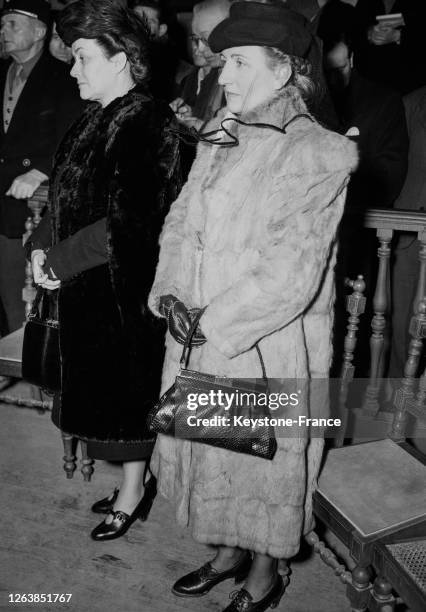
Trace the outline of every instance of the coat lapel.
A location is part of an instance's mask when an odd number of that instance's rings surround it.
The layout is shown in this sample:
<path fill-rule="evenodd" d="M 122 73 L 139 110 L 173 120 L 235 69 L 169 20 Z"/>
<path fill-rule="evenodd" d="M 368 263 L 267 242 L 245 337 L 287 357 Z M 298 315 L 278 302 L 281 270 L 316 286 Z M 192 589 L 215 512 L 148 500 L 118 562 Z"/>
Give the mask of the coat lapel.
<path fill-rule="evenodd" d="M 11 63 L 11 60 L 8 61 L 2 61 L 0 69 L 0 105 L 1 111 L 0 132 L 0 136 L 3 141 L 4 135 L 5 137 L 3 118 L 3 105 L 4 91 L 6 84 L 6 80 L 9 67 Z"/>
<path fill-rule="evenodd" d="M 28 116 L 28 112 L 34 105 L 34 101 L 40 97 L 40 94 L 43 90 L 43 83 L 48 72 L 48 63 L 46 55 L 43 54 L 32 70 L 22 91 L 14 111 L 9 128 L 7 132 L 7 137 L 13 138 L 16 129 L 22 130 L 23 121 Z"/>

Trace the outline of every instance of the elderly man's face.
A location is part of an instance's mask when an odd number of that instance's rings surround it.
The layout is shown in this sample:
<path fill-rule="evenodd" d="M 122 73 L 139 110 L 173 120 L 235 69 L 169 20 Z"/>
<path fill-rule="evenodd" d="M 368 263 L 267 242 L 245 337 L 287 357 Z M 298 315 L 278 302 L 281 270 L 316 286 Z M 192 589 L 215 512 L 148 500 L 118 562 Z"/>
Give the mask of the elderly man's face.
<path fill-rule="evenodd" d="M 4 47 L 5 53 L 10 54 L 29 51 L 40 38 L 39 36 L 40 22 L 33 18 L 24 15 L 13 13 L 2 16 L 1 21 L 1 37 Z"/>
<path fill-rule="evenodd" d="M 199 67 L 207 65 L 211 67 L 216 67 L 222 65 L 220 54 L 214 54 L 208 45 L 207 40 L 213 29 L 222 21 L 227 17 L 226 13 L 218 7 L 216 8 L 202 8 L 195 12 L 192 21 L 192 34 L 191 38 L 193 58 L 194 64 Z"/>

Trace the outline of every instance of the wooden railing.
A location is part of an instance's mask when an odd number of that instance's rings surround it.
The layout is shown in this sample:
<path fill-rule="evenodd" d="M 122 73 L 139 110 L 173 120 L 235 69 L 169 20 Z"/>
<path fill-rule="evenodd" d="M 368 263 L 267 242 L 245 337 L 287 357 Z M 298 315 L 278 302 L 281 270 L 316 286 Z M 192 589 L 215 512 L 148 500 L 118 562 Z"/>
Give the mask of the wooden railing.
<path fill-rule="evenodd" d="M 0 392 L 6 390 L 17 379 L 21 378 L 21 364 L 23 333 L 23 327 L 0 340 Z M 47 202 L 48 186 L 43 184 L 28 201 L 28 206 L 32 212 L 32 216 L 27 218 L 25 225 L 25 232 L 23 236 L 23 244 L 28 239 L 40 221 L 42 212 Z M 0 393 L 0 403 L 11 404 L 21 407 L 38 409 L 41 413 L 52 409 L 52 401 L 43 395 L 41 390 L 37 397 L 19 396 L 4 392 Z M 31 263 L 25 262 L 25 284 L 22 291 L 22 298 L 25 303 L 26 318 L 30 311 L 36 292 L 33 282 Z M 25 318 L 23 325 L 27 322 Z"/>
<path fill-rule="evenodd" d="M 397 441 L 405 438 L 408 414 L 412 414 L 426 433 L 426 371 L 419 374 L 418 370 L 423 348 L 423 341 L 426 336 L 426 212 L 414 212 L 405 210 L 381 209 L 368 209 L 363 215 L 362 223 L 358 226 L 375 230 L 378 242 L 377 248 L 378 266 L 377 278 L 373 295 L 365 296 L 365 285 L 361 270 L 357 279 L 346 280 L 346 284 L 353 289 L 352 294 L 347 297 L 346 306 L 349 317 L 344 345 L 339 396 L 339 409 L 344 418 L 348 419 L 347 405 L 348 387 L 355 375 L 354 354 L 358 338 L 360 321 L 366 309 L 366 299 L 372 300 L 372 312 L 370 344 L 370 364 L 369 377 L 362 403 L 362 413 L 371 423 L 373 418 L 389 422 L 388 435 Z M 380 412 L 380 395 L 383 391 L 386 375 L 385 364 L 386 352 L 390 345 L 389 337 L 391 330 L 391 268 L 392 240 L 397 232 L 409 232 L 419 241 L 419 272 L 409 332 L 411 338 L 403 375 L 398 388 L 392 398 L 394 411 Z M 337 445 L 344 443 L 342 438 Z"/>
<path fill-rule="evenodd" d="M 41 220 L 41 215 L 47 203 L 48 193 L 48 185 L 44 184 L 38 188 L 32 197 L 28 201 L 28 206 L 32 212 L 32 216 L 27 218 L 25 225 L 25 232 L 23 235 L 23 245 L 27 241 Z M 36 290 L 34 286 L 31 265 L 28 261 L 25 268 L 25 285 L 23 289 L 22 296 L 23 300 L 26 304 L 25 309 L 26 319 L 30 312 L 32 303 L 35 297 Z"/>

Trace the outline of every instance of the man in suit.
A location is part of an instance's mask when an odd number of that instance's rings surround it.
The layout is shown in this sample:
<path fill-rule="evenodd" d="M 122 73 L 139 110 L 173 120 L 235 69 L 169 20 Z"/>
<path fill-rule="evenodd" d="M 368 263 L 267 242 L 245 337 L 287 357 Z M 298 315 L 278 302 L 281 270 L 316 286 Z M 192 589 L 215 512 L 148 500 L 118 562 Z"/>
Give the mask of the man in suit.
<path fill-rule="evenodd" d="M 356 44 L 355 63 L 361 74 L 374 81 L 383 84 L 404 94 L 408 93 L 426 84 L 426 66 L 424 60 L 424 27 L 426 15 L 426 0 L 358 0 L 355 7 L 356 19 L 356 25 L 359 31 Z M 378 24 L 376 17 L 380 15 L 401 13 L 405 23 L 402 27 L 394 28 Z"/>
<path fill-rule="evenodd" d="M 190 127 L 193 126 L 199 129 L 213 117 L 219 109 L 225 105 L 225 100 L 223 92 L 223 87 L 218 84 L 218 78 L 222 64 L 220 54 L 213 53 L 208 45 L 207 39 L 214 27 L 228 16 L 230 4 L 229 0 L 204 0 L 194 5 L 193 12 L 191 41 L 194 69 L 182 82 L 180 96 L 170 104 L 177 116 L 178 120 Z"/>
<path fill-rule="evenodd" d="M 360 163 L 356 172 L 352 177 L 348 191 L 348 201 L 350 205 L 359 207 L 374 206 L 388 207 L 393 205 L 401 190 L 407 173 L 408 136 L 403 103 L 399 93 L 370 81 L 361 76 L 353 67 L 353 53 L 350 40 L 345 33 L 335 33 L 333 36 L 324 40 L 324 61 L 327 81 L 343 133 L 350 127 L 357 127 L 359 131 L 358 143 L 360 151 Z"/>
<path fill-rule="evenodd" d="M 54 152 L 69 125 L 82 111 L 81 102 L 66 65 L 52 57 L 45 48 L 46 38 L 50 23 L 50 5 L 44 0 L 10 0 L 5 3 L 1 18 L 1 39 L 9 60 L 0 61 L 0 102 L 2 109 L 2 119 L 0 123 L 0 299 L 6 319 L 1 326 L 3 333 L 10 332 L 20 327 L 24 319 L 24 308 L 22 297 L 25 264 L 22 248 L 22 236 L 26 218 L 31 215 L 26 202 L 41 184 L 48 179 Z"/>
<path fill-rule="evenodd" d="M 340 130 L 344 133 L 351 127 L 356 127 L 359 131 L 357 142 L 359 146 L 360 162 L 349 183 L 346 205 L 348 209 L 364 210 L 369 207 L 391 207 L 401 191 L 407 171 L 408 136 L 402 99 L 399 93 L 363 78 L 353 67 L 353 52 L 348 34 L 329 31 L 329 36 L 324 41 L 324 61 L 327 80 L 340 123 Z M 377 239 L 373 231 L 363 228 L 363 214 L 345 216 L 339 230 L 340 247 L 337 274 L 342 280 L 346 277 L 355 278 L 359 274 L 363 274 L 366 285 L 366 295 L 373 295 L 377 273 Z M 357 348 L 360 366 L 357 371 L 359 376 L 367 376 L 368 372 L 364 368 L 368 361 L 369 350 L 368 335 L 361 337 Z M 340 321 L 336 328 L 335 337 L 337 343 L 343 339 L 346 322 Z M 344 297 L 340 291 L 337 298 L 342 306 Z"/>

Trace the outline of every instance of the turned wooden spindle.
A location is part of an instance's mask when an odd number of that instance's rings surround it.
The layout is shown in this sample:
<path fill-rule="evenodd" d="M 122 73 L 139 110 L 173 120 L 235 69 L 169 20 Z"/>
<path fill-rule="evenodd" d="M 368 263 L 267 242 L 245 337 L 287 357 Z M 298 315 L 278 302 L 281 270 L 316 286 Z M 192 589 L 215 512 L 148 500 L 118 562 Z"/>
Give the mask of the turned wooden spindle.
<path fill-rule="evenodd" d="M 422 374 L 419 380 L 418 390 L 414 404 L 410 405 L 408 409 L 411 414 L 420 421 L 426 424 L 426 409 L 425 411 L 426 403 L 426 368 Z"/>
<path fill-rule="evenodd" d="M 426 233 L 419 233 L 418 238 L 420 242 L 419 257 L 420 266 L 419 272 L 419 276 L 416 294 L 413 306 L 414 317 L 418 312 L 419 304 L 426 294 Z M 423 421 L 426 419 L 426 413 L 425 409 L 426 399 L 426 368 L 420 378 L 417 396 L 414 405 L 410 405 L 409 411 L 417 418 Z"/>
<path fill-rule="evenodd" d="M 348 418 L 347 399 L 349 383 L 353 380 L 355 366 L 353 365 L 354 353 L 357 342 L 357 332 L 359 328 L 360 317 L 365 311 L 366 299 L 364 293 L 366 286 L 362 275 L 359 275 L 355 281 L 345 279 L 345 285 L 352 288 L 354 292 L 346 298 L 346 309 L 349 315 L 346 335 L 344 342 L 344 349 L 343 362 L 341 371 L 339 393 L 339 413 L 338 415 L 342 422 L 339 435 L 336 439 L 335 446 L 339 447 L 343 446 Z"/>
<path fill-rule="evenodd" d="M 371 589 L 368 604 L 368 608 L 369 612 L 394 612 L 396 604 L 396 600 L 392 593 L 392 586 L 384 577 L 379 576 L 374 580 L 372 591 Z"/>
<path fill-rule="evenodd" d="M 408 350 L 408 357 L 404 369 L 404 374 L 401 383 L 401 387 L 395 392 L 393 401 L 395 409 L 390 438 L 396 441 L 404 441 L 407 418 L 407 403 L 414 404 L 413 400 L 416 381 L 416 376 L 423 347 L 423 339 L 426 338 L 426 297 L 419 302 L 416 315 L 412 317 L 410 324 L 409 331 L 411 338 Z"/>
<path fill-rule="evenodd" d="M 27 260 L 25 264 L 25 276 L 24 287 L 22 291 L 22 299 L 25 303 L 25 320 L 23 323 L 24 325 L 27 320 L 31 310 L 32 303 L 35 297 L 35 287 L 34 289 L 32 270 L 31 262 Z M 25 232 L 23 236 L 23 245 L 26 242 L 33 232 L 35 228 L 35 225 L 32 217 L 28 217 L 25 224 Z"/>
<path fill-rule="evenodd" d="M 32 217 L 28 217 L 25 224 L 25 232 L 23 236 L 23 245 L 28 240 L 39 223 L 41 219 L 41 214 L 47 203 L 48 193 L 48 187 L 45 185 L 41 185 L 36 191 L 33 196 L 29 199 L 27 204 L 32 212 Z M 25 269 L 25 284 L 22 293 L 22 298 L 25 303 L 25 308 L 26 320 L 31 310 L 32 304 L 35 297 L 36 291 L 33 282 L 31 263 L 27 261 Z"/>
<path fill-rule="evenodd" d="M 318 554 L 322 561 L 329 566 L 344 584 L 352 584 L 352 575 L 343 564 L 340 563 L 335 554 L 331 549 L 327 547 L 325 543 L 321 541 L 315 531 L 312 531 L 305 536 L 306 542 L 311 546 L 316 554 Z"/>
<path fill-rule="evenodd" d="M 76 465 L 75 444 L 75 438 L 71 435 L 61 432 L 62 440 L 63 441 L 64 455 L 63 459 L 64 463 L 63 467 L 67 478 L 71 479 L 76 469 Z"/>
<path fill-rule="evenodd" d="M 419 253 L 419 274 L 416 292 L 416 296 L 413 305 L 413 315 L 417 314 L 420 301 L 426 296 L 426 233 L 422 232 L 418 232 L 418 239 L 420 244 Z"/>
<path fill-rule="evenodd" d="M 80 440 L 81 458 L 81 465 L 82 463 L 81 472 L 85 482 L 89 482 L 94 471 L 93 466 L 95 462 L 92 458 L 88 457 L 87 450 L 87 442 L 83 440 Z"/>
<path fill-rule="evenodd" d="M 347 587 L 347 596 L 350 602 L 352 612 L 362 612 L 367 611 L 367 604 L 371 588 L 371 584 L 370 580 L 371 572 L 369 567 L 357 566 L 352 571 L 352 582 Z"/>
<path fill-rule="evenodd" d="M 373 300 L 373 305 L 374 315 L 371 323 L 372 333 L 370 341 L 371 364 L 369 382 L 366 392 L 365 403 L 365 410 L 375 415 L 379 408 L 378 397 L 380 389 L 380 378 L 383 373 L 383 356 L 385 340 L 386 320 L 386 315 L 389 309 L 388 298 L 389 270 L 389 264 L 391 252 L 390 245 L 393 234 L 393 230 L 384 230 L 378 229 L 377 234 L 380 244 L 378 251 L 379 265 L 376 288 Z"/>

